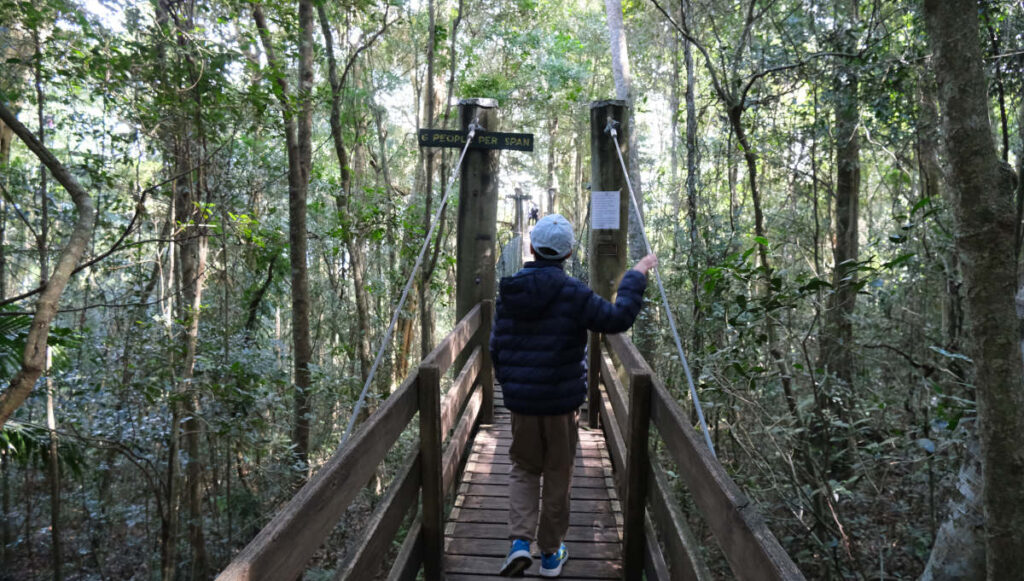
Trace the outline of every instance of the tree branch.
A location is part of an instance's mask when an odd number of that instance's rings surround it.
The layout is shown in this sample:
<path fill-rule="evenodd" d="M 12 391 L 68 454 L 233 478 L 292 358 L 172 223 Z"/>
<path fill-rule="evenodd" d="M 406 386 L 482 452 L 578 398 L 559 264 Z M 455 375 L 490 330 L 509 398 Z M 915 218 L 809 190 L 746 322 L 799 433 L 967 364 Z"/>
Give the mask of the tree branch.
<path fill-rule="evenodd" d="M 77 210 L 78 215 L 67 243 L 60 253 L 55 268 L 39 298 L 35 315 L 27 337 L 21 368 L 11 381 L 10 385 L 0 396 L 0 428 L 27 398 L 41 374 L 45 365 L 48 337 L 50 326 L 57 313 L 60 299 L 73 270 L 82 258 L 93 232 L 95 221 L 95 210 L 91 197 L 63 165 L 17 118 L 7 107 L 0 103 L 0 119 L 21 139 L 71 196 Z"/>

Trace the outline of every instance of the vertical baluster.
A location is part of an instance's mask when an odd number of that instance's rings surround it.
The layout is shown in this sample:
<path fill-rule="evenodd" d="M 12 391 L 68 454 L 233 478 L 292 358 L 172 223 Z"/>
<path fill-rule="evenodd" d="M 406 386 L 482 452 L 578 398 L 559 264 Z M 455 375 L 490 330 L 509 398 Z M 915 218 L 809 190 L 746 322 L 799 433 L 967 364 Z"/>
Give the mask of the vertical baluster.
<path fill-rule="evenodd" d="M 628 452 L 626 480 L 626 496 L 624 510 L 624 537 L 623 542 L 624 578 L 629 581 L 640 581 L 643 577 L 645 542 L 645 513 L 646 497 L 649 474 L 648 447 L 651 410 L 651 392 L 652 382 L 650 374 L 645 372 L 637 372 L 630 370 L 629 381 L 630 386 Z"/>
<path fill-rule="evenodd" d="M 424 575 L 426 579 L 442 579 L 443 541 L 443 509 L 444 503 L 442 481 L 442 438 L 440 422 L 440 371 L 437 365 L 429 364 L 421 364 L 418 374 L 420 437 L 420 452 L 422 464 L 422 526 Z"/>

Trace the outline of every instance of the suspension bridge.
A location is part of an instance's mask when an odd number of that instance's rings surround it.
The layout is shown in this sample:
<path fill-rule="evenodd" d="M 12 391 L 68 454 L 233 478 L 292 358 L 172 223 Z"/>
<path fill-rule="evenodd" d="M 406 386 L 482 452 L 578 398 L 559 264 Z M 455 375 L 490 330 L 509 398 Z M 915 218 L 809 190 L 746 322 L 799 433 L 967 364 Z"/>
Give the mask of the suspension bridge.
<path fill-rule="evenodd" d="M 459 104 L 463 138 L 444 136 L 463 149 L 438 211 L 442 212 L 457 176 L 459 180 L 455 327 L 357 430 L 350 425 L 338 450 L 216 578 L 221 581 L 262 580 L 290 581 L 301 578 L 315 552 L 322 547 L 351 503 L 376 473 L 381 462 L 406 430 L 414 430 L 419 439 L 364 525 L 354 552 L 339 566 L 334 579 L 404 581 L 417 579 L 459 581 L 495 579 L 508 549 L 508 449 L 511 442 L 510 413 L 504 408 L 487 347 L 493 314 L 498 168 L 498 135 L 521 150 L 526 138 L 497 133 L 497 102 L 486 99 L 465 99 Z M 659 276 L 657 282 L 689 383 L 703 436 L 694 428 L 689 416 L 626 335 L 591 335 L 588 351 L 588 401 L 583 412 L 571 496 L 571 520 L 566 540 L 571 556 L 560 575 L 563 580 L 712 580 L 703 543 L 716 542 L 735 579 L 794 581 L 805 579 L 750 501 L 717 461 Z M 591 288 L 609 299 L 626 267 L 626 216 L 635 200 L 623 160 L 630 124 L 621 100 L 591 103 L 592 192 L 619 192 L 610 212 L 619 219 L 590 230 L 588 259 Z M 676 491 L 683 488 L 714 541 L 694 535 Z M 372 368 L 375 372 L 416 273 L 414 268 Z M 494 135 L 479 147 L 472 147 L 475 136 Z M 524 575 L 537 578 L 537 562 Z"/>

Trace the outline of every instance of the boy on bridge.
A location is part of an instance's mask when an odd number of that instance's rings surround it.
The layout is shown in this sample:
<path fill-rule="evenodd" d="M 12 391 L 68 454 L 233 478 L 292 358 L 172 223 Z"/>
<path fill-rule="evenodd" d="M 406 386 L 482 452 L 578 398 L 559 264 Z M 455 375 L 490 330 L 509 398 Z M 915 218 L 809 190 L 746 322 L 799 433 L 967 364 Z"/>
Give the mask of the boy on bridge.
<path fill-rule="evenodd" d="M 529 544 L 536 538 L 541 554 L 540 576 L 557 577 L 569 555 L 564 542 L 569 524 L 570 492 L 578 440 L 578 410 L 587 396 L 585 357 L 588 330 L 604 333 L 620 333 L 631 327 L 641 307 L 647 272 L 658 263 L 654 254 L 647 255 L 622 277 L 614 304 L 606 301 L 582 282 L 564 273 L 564 262 L 572 253 L 575 238 L 570 223 L 558 213 L 541 218 L 531 232 L 531 252 L 535 259 L 513 276 L 501 279 L 490 346 L 497 381 L 501 384 L 505 405 L 511 412 L 513 441 L 508 453 L 512 462 L 509 481 L 509 523 L 512 546 L 499 574 L 503 576 L 520 576 L 533 563 Z M 541 481 L 543 475 L 543 505 L 539 508 Z"/>

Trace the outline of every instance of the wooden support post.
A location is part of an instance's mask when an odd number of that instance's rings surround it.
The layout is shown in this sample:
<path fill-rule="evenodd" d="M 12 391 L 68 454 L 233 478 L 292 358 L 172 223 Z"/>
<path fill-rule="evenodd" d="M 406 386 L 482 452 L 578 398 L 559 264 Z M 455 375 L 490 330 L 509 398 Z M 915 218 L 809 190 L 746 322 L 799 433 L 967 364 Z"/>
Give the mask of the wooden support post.
<path fill-rule="evenodd" d="M 630 387 L 629 433 L 627 447 L 626 500 L 624 508 L 623 563 L 624 579 L 628 581 L 640 581 L 643 577 L 645 550 L 645 516 L 646 498 L 649 476 L 648 444 L 651 415 L 651 402 L 652 380 L 650 374 L 645 372 L 635 372 L 631 370 L 629 379 Z"/>
<path fill-rule="evenodd" d="M 492 424 L 494 416 L 494 382 L 493 363 L 491 359 L 489 347 L 489 339 L 493 323 L 494 300 L 486 299 L 481 302 L 481 315 L 480 328 L 478 332 L 480 338 L 483 343 L 481 352 L 483 357 L 478 382 L 482 389 L 483 398 L 479 418 L 480 424 Z"/>
<path fill-rule="evenodd" d="M 605 130 L 610 118 L 618 123 L 618 139 L 623 156 L 627 156 L 629 126 L 626 116 L 626 103 L 620 100 L 592 101 L 590 112 L 592 168 L 591 175 L 591 192 L 600 191 L 619 191 L 619 227 L 614 229 L 591 229 L 590 243 L 588 251 L 590 267 L 590 287 L 605 299 L 613 300 L 619 280 L 626 270 L 627 218 L 629 209 L 628 188 L 615 148 L 615 142 Z M 600 394 L 598 387 L 600 363 L 600 341 L 597 333 L 591 333 L 588 352 L 589 422 L 591 428 L 597 428 L 599 420 Z"/>
<path fill-rule="evenodd" d="M 442 475 L 442 446 L 440 399 L 440 369 L 435 364 L 421 364 L 418 373 L 419 413 L 420 429 L 420 448 L 422 484 L 422 541 L 424 575 L 426 579 L 442 579 L 444 519 L 443 509 L 444 505 Z"/>
<path fill-rule="evenodd" d="M 470 148 L 467 152 L 461 168 L 457 228 L 456 269 L 456 321 L 460 319 L 482 300 L 493 300 L 496 294 L 495 275 L 496 255 L 495 246 L 497 223 L 499 150 Z M 486 131 L 493 132 L 498 130 L 497 101 L 493 99 L 462 99 L 459 104 L 461 127 L 465 132 L 474 121 Z M 470 353 L 475 345 L 480 345 L 486 350 L 488 346 L 487 340 L 472 342 L 465 352 Z M 456 369 L 461 369 L 466 359 L 461 356 L 456 362 Z"/>

